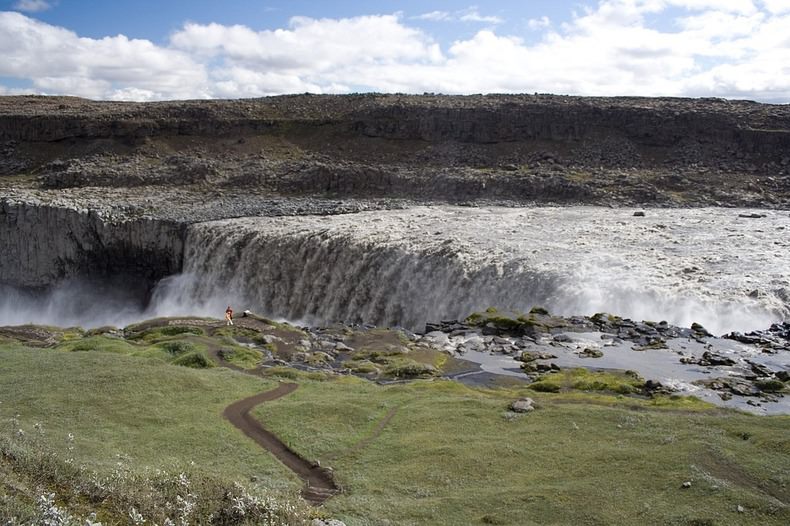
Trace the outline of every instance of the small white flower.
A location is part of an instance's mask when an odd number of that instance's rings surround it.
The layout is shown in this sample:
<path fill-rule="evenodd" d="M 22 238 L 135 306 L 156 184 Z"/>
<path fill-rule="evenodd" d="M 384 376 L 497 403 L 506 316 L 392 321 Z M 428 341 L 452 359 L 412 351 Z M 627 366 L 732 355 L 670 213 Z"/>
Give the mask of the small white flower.
<path fill-rule="evenodd" d="M 129 510 L 129 516 L 132 522 L 136 526 L 140 526 L 146 522 L 142 515 L 133 507 Z"/>

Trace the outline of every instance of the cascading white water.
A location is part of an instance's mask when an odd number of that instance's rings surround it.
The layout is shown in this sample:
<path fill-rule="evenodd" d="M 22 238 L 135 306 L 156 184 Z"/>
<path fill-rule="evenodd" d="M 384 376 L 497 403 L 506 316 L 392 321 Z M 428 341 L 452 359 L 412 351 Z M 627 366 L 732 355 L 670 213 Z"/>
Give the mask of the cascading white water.
<path fill-rule="evenodd" d="M 687 326 L 696 321 L 716 333 L 761 328 L 788 316 L 790 300 L 790 244 L 786 240 L 790 222 L 786 212 L 766 212 L 766 219 L 743 219 L 734 209 L 650 210 L 645 217 L 633 217 L 633 211 L 586 207 L 519 209 L 500 208 L 422 207 L 405 210 L 322 217 L 245 218 L 192 225 L 187 239 L 184 274 L 164 280 L 154 293 L 149 315 L 194 313 L 220 316 L 227 303 L 291 320 L 360 322 L 421 328 L 425 321 L 459 318 L 490 306 L 522 311 L 539 304 L 566 316 L 604 311 L 639 319 L 663 320 Z"/>

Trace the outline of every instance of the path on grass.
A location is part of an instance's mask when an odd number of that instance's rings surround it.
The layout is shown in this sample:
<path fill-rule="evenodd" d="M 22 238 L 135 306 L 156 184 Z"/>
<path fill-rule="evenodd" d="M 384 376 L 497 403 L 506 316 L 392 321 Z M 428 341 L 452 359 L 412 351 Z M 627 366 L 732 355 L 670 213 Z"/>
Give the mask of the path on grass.
<path fill-rule="evenodd" d="M 309 502 L 318 505 L 340 491 L 330 471 L 302 457 L 293 451 L 275 435 L 266 429 L 250 413 L 253 408 L 262 403 L 275 400 L 292 392 L 298 388 L 298 384 L 292 383 L 282 383 L 276 388 L 241 400 L 233 403 L 224 410 L 223 414 L 232 424 L 257 443 L 271 453 L 286 466 L 307 483 L 301 495 Z"/>
<path fill-rule="evenodd" d="M 303 498 L 314 505 L 319 505 L 340 491 L 330 469 L 320 467 L 317 462 L 309 461 L 291 449 L 250 414 L 253 409 L 260 404 L 280 398 L 299 388 L 297 383 L 281 383 L 277 388 L 234 402 L 225 408 L 223 416 L 246 435 L 272 454 L 306 483 L 302 493 Z M 362 439 L 347 449 L 331 454 L 327 459 L 332 459 L 359 451 L 368 445 L 379 436 L 398 410 L 398 406 L 390 410 L 378 424 L 371 435 Z M 222 328 L 226 324 L 209 320 L 197 320 L 187 318 L 176 320 L 161 319 L 148 321 L 142 328 L 167 325 L 188 325 L 193 324 L 212 329 Z M 210 347 L 208 351 L 212 358 L 223 367 L 254 376 L 259 376 L 261 370 L 248 370 L 231 363 L 224 359 L 219 348 Z M 235 320 L 237 326 L 263 332 L 271 327 L 264 318 L 248 315 Z"/>

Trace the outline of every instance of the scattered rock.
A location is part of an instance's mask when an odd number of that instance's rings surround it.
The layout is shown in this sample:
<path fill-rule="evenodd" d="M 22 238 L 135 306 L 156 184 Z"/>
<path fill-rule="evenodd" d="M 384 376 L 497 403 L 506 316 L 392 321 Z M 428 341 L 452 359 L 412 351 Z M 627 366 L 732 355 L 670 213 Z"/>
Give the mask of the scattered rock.
<path fill-rule="evenodd" d="M 531 362 L 537 360 L 546 360 L 555 359 L 558 357 L 556 355 L 549 353 L 537 351 L 523 351 L 518 358 L 520 360 L 523 362 Z"/>
<path fill-rule="evenodd" d="M 694 322 L 691 326 L 691 330 L 697 335 L 705 337 L 712 337 L 713 335 L 704 328 L 701 324 Z"/>
<path fill-rule="evenodd" d="M 669 387 L 662 384 L 661 382 L 653 380 L 647 380 L 644 385 L 643 389 L 646 394 L 651 396 L 661 394 L 671 394 L 675 392 L 675 390 Z"/>
<path fill-rule="evenodd" d="M 764 365 L 754 362 L 750 360 L 745 360 L 749 365 L 751 370 L 756 376 L 761 377 L 768 377 L 773 376 L 773 371 L 769 368 Z"/>
<path fill-rule="evenodd" d="M 524 398 L 520 398 L 509 405 L 510 410 L 516 413 L 525 413 L 530 412 L 536 409 L 534 402 L 531 398 L 525 397 Z"/>
<path fill-rule="evenodd" d="M 603 357 L 603 353 L 600 349 L 586 348 L 578 354 L 583 358 L 598 358 Z"/>
<path fill-rule="evenodd" d="M 699 365 L 710 366 L 729 366 L 734 365 L 736 361 L 730 358 L 716 354 L 712 353 L 709 351 L 705 351 L 701 359 L 698 363 Z"/>
<path fill-rule="evenodd" d="M 740 218 L 745 218 L 756 219 L 768 217 L 764 214 L 754 213 L 742 213 L 737 216 Z"/>

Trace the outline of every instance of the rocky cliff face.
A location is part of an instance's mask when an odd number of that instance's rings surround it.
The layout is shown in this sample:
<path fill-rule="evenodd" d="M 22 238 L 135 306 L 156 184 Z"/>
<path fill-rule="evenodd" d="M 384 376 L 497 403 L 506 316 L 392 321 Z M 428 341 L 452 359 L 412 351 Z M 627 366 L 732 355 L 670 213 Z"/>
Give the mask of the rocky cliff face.
<path fill-rule="evenodd" d="M 453 201 L 495 199 L 608 204 L 790 206 L 790 107 L 713 99 L 591 98 L 534 95 L 450 96 L 351 95 L 347 96 L 299 95 L 248 100 L 147 103 L 96 102 L 70 98 L 0 97 L 0 176 L 32 176 L 42 188 L 174 186 L 243 187 L 267 195 L 319 195 L 343 198 L 396 197 Z"/>
<path fill-rule="evenodd" d="M 299 95 L 246 100 L 145 103 L 98 102 L 64 97 L 0 97 L 0 283 L 37 287 L 80 274 L 129 274 L 150 281 L 180 270 L 185 225 L 202 221 L 252 215 L 282 215 L 403 206 L 398 200 L 475 204 L 491 202 L 671 206 L 726 206 L 790 208 L 790 106 L 707 99 L 588 98 L 538 95 L 442 96 L 363 95 L 331 96 Z M 326 206 L 327 197 L 339 203 Z"/>
<path fill-rule="evenodd" d="M 352 158 L 365 154 L 370 160 L 407 162 L 412 152 L 403 141 L 418 141 L 435 146 L 450 143 L 477 145 L 507 144 L 517 152 L 553 149 L 567 154 L 568 161 L 595 166 L 601 161 L 575 151 L 583 144 L 600 144 L 605 150 L 614 142 L 627 142 L 641 154 L 623 164 L 638 165 L 682 164 L 707 160 L 706 155 L 694 160 L 682 152 L 694 144 L 701 153 L 734 161 L 747 158 L 767 170 L 772 162 L 780 167 L 790 144 L 790 107 L 714 99 L 593 98 L 536 95 L 452 96 L 417 96 L 377 95 L 323 96 L 303 95 L 232 101 L 202 101 L 151 103 L 98 102 L 59 97 L 0 97 L 0 140 L 39 143 L 67 141 L 71 144 L 102 139 L 133 145 L 161 137 L 236 138 L 265 135 L 283 138 L 296 145 L 313 150 L 341 148 L 333 157 Z M 380 145 L 369 152 L 354 152 L 354 140 L 366 145 L 365 138 L 376 138 L 402 142 Z M 439 162 L 458 160 L 439 158 Z"/>
<path fill-rule="evenodd" d="M 0 283 L 29 287 L 43 287 L 61 280 L 79 276 L 104 277 L 125 274 L 151 284 L 157 279 L 179 271 L 181 267 L 183 249 L 184 227 L 180 224 L 147 219 L 112 222 L 91 211 L 6 200 L 0 200 Z"/>

